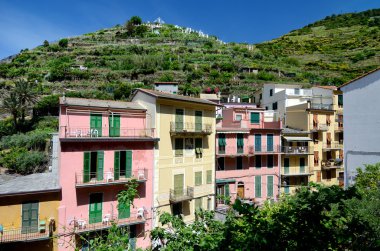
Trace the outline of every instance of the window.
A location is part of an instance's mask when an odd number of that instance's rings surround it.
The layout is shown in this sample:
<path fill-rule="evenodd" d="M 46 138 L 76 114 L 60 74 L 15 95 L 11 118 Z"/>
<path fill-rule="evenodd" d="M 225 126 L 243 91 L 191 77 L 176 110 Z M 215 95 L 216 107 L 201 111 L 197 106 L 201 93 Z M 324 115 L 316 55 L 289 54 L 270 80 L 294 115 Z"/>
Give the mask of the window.
<path fill-rule="evenodd" d="M 261 155 L 255 155 L 255 167 L 257 168 L 261 168 L 262 165 L 261 160 Z"/>
<path fill-rule="evenodd" d="M 289 158 L 284 158 L 284 174 L 289 174 L 290 160 Z"/>
<path fill-rule="evenodd" d="M 212 210 L 211 206 L 212 202 L 211 198 L 208 198 L 207 201 L 207 210 Z"/>
<path fill-rule="evenodd" d="M 201 209 L 202 207 L 202 201 L 203 203 L 202 199 L 204 198 L 196 198 L 195 201 L 194 205 L 195 203 L 195 211 Z"/>
<path fill-rule="evenodd" d="M 262 93 L 260 93 L 259 98 L 261 101 L 262 97 Z"/>
<path fill-rule="evenodd" d="M 272 106 L 273 111 L 274 110 L 277 110 L 278 108 L 278 103 L 276 102 L 274 102 Z"/>
<path fill-rule="evenodd" d="M 244 151 L 244 135 L 242 134 L 237 134 L 237 153 L 243 153 Z"/>
<path fill-rule="evenodd" d="M 112 137 L 119 137 L 120 135 L 120 115 L 117 115 L 113 114 L 109 116 L 109 136 Z"/>
<path fill-rule="evenodd" d="M 300 173 L 305 173 L 305 158 L 300 158 Z"/>
<path fill-rule="evenodd" d="M 295 95 L 300 95 L 300 89 L 299 88 L 295 88 L 294 91 Z"/>
<path fill-rule="evenodd" d="M 172 208 L 173 214 L 173 215 L 177 216 L 182 214 L 182 202 L 177 203 L 173 204 Z"/>
<path fill-rule="evenodd" d="M 183 131 L 183 125 L 184 127 L 183 122 L 184 122 L 183 120 L 184 110 L 182 109 L 176 109 L 175 118 L 175 131 Z"/>
<path fill-rule="evenodd" d="M 272 152 L 274 151 L 273 140 L 273 134 L 267 134 L 267 150 L 268 152 Z"/>
<path fill-rule="evenodd" d="M 90 114 L 90 131 L 91 137 L 101 137 L 102 135 L 102 114 Z"/>
<path fill-rule="evenodd" d="M 196 158 L 202 158 L 203 152 L 203 145 L 202 138 L 196 138 L 195 141 L 195 148 Z"/>
<path fill-rule="evenodd" d="M 240 114 L 236 114 L 235 120 L 237 121 L 241 121 L 242 119 L 242 115 Z"/>
<path fill-rule="evenodd" d="M 265 106 L 265 110 L 269 110 L 269 107 L 267 106 Z"/>
<path fill-rule="evenodd" d="M 261 198 L 261 176 L 255 176 L 255 197 L 257 198 Z"/>
<path fill-rule="evenodd" d="M 175 157 L 183 157 L 183 138 L 176 138 L 175 141 Z"/>
<path fill-rule="evenodd" d="M 273 96 L 273 89 L 270 89 L 269 92 L 269 96 Z"/>
<path fill-rule="evenodd" d="M 120 177 L 130 178 L 132 175 L 132 151 L 116 151 L 114 157 L 114 179 L 119 181 Z"/>
<path fill-rule="evenodd" d="M 262 148 L 261 150 L 261 134 L 255 134 L 255 143 L 254 141 L 255 145 L 255 152 L 261 152 Z"/>
<path fill-rule="evenodd" d="M 218 158 L 218 170 L 225 170 L 224 159 L 224 157 L 220 157 L 222 158 Z"/>
<path fill-rule="evenodd" d="M 212 170 L 207 170 L 206 173 L 206 182 L 207 184 L 211 184 L 212 182 Z"/>
<path fill-rule="evenodd" d="M 195 111 L 195 131 L 197 132 L 201 132 L 202 130 L 202 111 Z"/>
<path fill-rule="evenodd" d="M 318 166 L 319 164 L 319 152 L 318 151 L 314 151 L 314 166 Z"/>
<path fill-rule="evenodd" d="M 225 134 L 218 134 L 218 153 L 221 154 L 225 154 L 225 149 L 226 143 Z"/>
<path fill-rule="evenodd" d="M 22 204 L 22 227 L 21 234 L 38 232 L 38 227 L 39 203 L 38 201 L 35 201 L 31 202 L 26 202 Z"/>
<path fill-rule="evenodd" d="M 202 171 L 198 171 L 200 172 L 195 172 L 195 186 L 199 186 L 202 185 Z"/>
<path fill-rule="evenodd" d="M 343 107 L 343 95 L 339 94 L 338 97 L 338 105 L 339 107 Z"/>
<path fill-rule="evenodd" d="M 103 176 L 104 158 L 104 152 L 102 151 L 98 151 L 96 152 L 84 152 L 84 156 L 83 177 L 83 182 L 86 183 L 90 181 L 91 179 L 95 179 L 99 181 L 103 180 Z"/>
<path fill-rule="evenodd" d="M 236 169 L 239 170 L 243 169 L 243 164 L 242 157 L 237 157 L 236 160 Z"/>
<path fill-rule="evenodd" d="M 118 205 L 117 210 L 118 208 L 118 218 L 121 219 L 129 218 L 130 216 L 130 205 L 125 203 L 120 203 L 122 204 Z"/>
<path fill-rule="evenodd" d="M 254 96 L 253 99 L 253 103 L 256 103 L 256 100 Z"/>
<path fill-rule="evenodd" d="M 92 193 L 94 194 L 90 194 L 89 205 L 89 222 L 90 224 L 100 222 L 102 221 L 102 208 L 103 194 L 101 193 Z"/>
<path fill-rule="evenodd" d="M 267 197 L 273 197 L 273 184 L 274 186 L 273 182 L 274 184 L 273 176 L 267 176 Z"/>
<path fill-rule="evenodd" d="M 258 124 L 260 121 L 260 113 L 255 112 L 251 112 L 250 115 L 250 122 L 253 124 Z"/>
<path fill-rule="evenodd" d="M 274 156 L 272 155 L 268 155 L 267 158 L 267 167 L 269 168 L 273 168 L 273 164 Z"/>

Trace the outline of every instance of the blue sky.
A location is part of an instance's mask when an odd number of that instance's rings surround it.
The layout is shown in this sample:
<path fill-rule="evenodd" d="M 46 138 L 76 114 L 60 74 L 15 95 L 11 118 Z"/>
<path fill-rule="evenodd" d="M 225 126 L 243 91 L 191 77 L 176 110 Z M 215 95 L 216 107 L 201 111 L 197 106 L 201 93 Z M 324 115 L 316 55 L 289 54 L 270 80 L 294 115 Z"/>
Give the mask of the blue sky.
<path fill-rule="evenodd" d="M 373 8 L 380 8 L 380 0 L 268 0 L 264 1 L 258 0 L 187 0 L 169 0 L 165 1 L 153 0 L 146 1 L 142 0 L 44 0 L 0 0 L 0 59 L 16 53 L 25 48 L 33 48 L 41 44 L 45 40 L 54 41 L 64 37 L 78 35 L 121 24 L 134 15 L 142 17 L 144 21 L 152 21 L 159 16 L 167 23 L 194 28 L 211 35 L 215 35 L 227 42 L 239 42 L 256 43 L 273 39 L 296 29 L 323 18 L 328 15 L 350 12 L 357 12 Z"/>

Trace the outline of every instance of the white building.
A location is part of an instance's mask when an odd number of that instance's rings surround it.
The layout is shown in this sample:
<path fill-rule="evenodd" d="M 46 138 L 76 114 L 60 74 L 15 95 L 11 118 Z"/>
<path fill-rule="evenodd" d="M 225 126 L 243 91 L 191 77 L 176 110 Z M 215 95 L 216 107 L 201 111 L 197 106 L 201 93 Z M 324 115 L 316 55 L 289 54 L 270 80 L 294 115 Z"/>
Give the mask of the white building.
<path fill-rule="evenodd" d="M 341 86 L 339 90 L 343 91 L 344 109 L 343 115 L 344 131 L 344 147 L 345 185 L 346 187 L 352 184 L 356 175 L 356 170 L 358 167 L 363 168 L 365 164 L 372 164 L 380 162 L 380 136 L 379 132 L 380 126 L 380 105 L 379 101 L 380 85 L 380 68 L 379 68 Z"/>
<path fill-rule="evenodd" d="M 178 82 L 155 82 L 154 85 L 154 90 L 167 93 L 174 94 L 178 94 Z"/>

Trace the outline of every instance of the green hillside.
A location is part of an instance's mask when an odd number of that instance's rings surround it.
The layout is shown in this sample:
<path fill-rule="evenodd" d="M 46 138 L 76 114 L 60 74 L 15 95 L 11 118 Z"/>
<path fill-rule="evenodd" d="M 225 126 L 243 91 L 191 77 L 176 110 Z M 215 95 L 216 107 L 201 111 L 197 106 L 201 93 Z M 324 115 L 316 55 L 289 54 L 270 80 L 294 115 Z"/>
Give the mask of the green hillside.
<path fill-rule="evenodd" d="M 185 89 L 196 93 L 208 87 L 216 87 L 226 92 L 249 93 L 257 88 L 257 83 L 270 82 L 296 82 L 308 84 L 330 84 L 339 85 L 380 65 L 380 8 L 363 12 L 331 16 L 268 42 L 254 45 L 233 43 L 221 43 L 215 36 L 204 37 L 195 32 L 186 33 L 184 28 L 165 24 L 160 27 L 154 27 L 131 22 L 127 25 L 117 26 L 76 37 L 65 39 L 55 43 L 46 43 L 32 50 L 25 50 L 8 62 L 0 64 L 0 88 L 8 86 L 9 82 L 23 76 L 34 82 L 38 81 L 38 90 L 40 94 L 60 93 L 74 91 L 73 95 L 106 98 L 126 98 L 122 91 L 130 88 L 130 83 L 139 83 L 149 87 L 154 81 L 179 81 Z M 257 69 L 259 74 L 247 73 L 248 69 Z"/>

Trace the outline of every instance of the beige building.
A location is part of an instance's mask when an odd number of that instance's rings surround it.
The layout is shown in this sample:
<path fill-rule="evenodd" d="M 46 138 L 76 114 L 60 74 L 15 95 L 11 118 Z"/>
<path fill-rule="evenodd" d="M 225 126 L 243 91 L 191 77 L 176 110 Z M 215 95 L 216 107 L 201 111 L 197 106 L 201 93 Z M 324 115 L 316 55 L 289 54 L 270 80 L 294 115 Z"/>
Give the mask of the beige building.
<path fill-rule="evenodd" d="M 137 89 L 132 99 L 147 109 L 148 119 L 147 123 L 156 130 L 156 137 L 160 139 L 155 148 L 153 198 L 154 198 L 155 222 L 157 224 L 159 213 L 167 212 L 184 217 L 185 223 L 194 220 L 194 213 L 197 208 L 214 210 L 215 201 L 215 110 L 216 104 L 211 101 L 150 90 Z"/>

